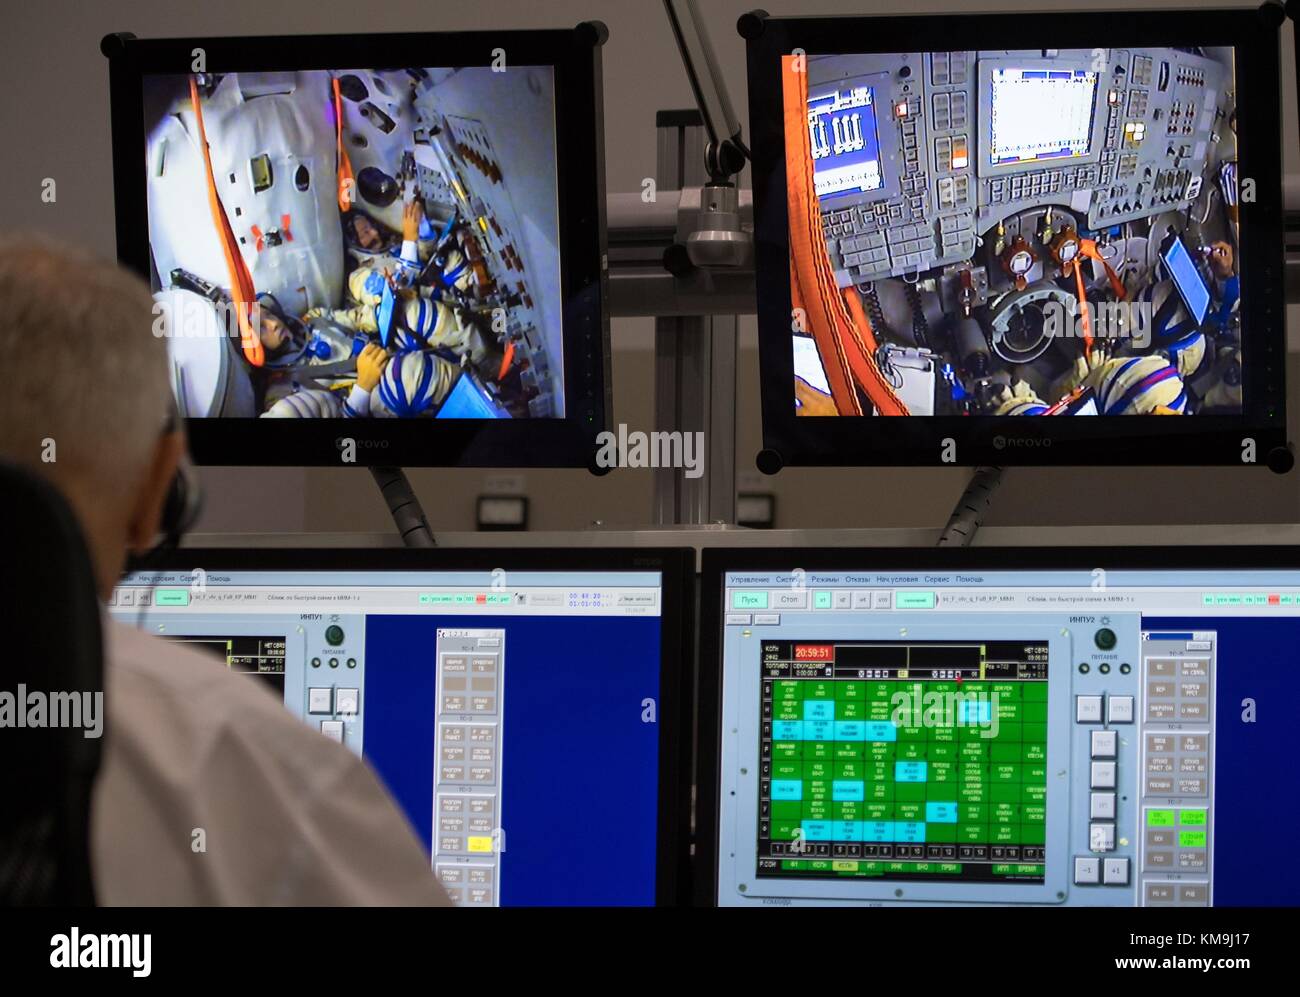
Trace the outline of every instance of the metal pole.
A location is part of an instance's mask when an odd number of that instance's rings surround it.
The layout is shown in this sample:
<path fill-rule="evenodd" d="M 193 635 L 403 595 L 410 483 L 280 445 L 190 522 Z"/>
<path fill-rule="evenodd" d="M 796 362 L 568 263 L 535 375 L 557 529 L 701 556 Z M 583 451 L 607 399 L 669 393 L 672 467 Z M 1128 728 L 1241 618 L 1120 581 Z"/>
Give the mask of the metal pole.
<path fill-rule="evenodd" d="M 736 317 L 732 315 L 657 316 L 655 320 L 655 431 L 700 434 L 703 445 L 699 477 L 687 477 L 684 468 L 659 468 L 654 471 L 653 519 L 655 523 L 700 525 L 718 522 L 735 522 L 735 461 Z M 706 181 L 705 154 L 706 139 L 698 111 L 661 111 L 657 117 L 658 139 L 656 193 L 696 188 Z"/>

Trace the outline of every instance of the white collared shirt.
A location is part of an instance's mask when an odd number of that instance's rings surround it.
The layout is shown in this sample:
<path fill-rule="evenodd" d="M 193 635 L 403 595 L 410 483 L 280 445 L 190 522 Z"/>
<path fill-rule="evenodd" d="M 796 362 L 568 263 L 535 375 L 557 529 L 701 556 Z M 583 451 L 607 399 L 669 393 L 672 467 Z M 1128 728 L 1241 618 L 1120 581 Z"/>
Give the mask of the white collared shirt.
<path fill-rule="evenodd" d="M 105 699 L 107 715 L 101 768 L 95 786 L 92 817 L 93 882 L 100 905 L 449 905 L 449 899 L 434 877 L 430 860 L 407 821 L 369 767 L 349 750 L 300 722 L 256 678 L 231 672 L 216 659 L 105 619 Z"/>

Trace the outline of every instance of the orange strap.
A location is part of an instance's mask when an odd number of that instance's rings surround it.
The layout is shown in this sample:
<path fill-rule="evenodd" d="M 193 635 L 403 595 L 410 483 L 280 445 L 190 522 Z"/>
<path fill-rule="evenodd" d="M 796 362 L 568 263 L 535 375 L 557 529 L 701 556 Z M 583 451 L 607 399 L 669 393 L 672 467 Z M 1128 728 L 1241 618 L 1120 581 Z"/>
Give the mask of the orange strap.
<path fill-rule="evenodd" d="M 513 340 L 509 340 L 506 346 L 498 374 L 498 380 L 504 380 L 509 370 L 515 351 L 515 345 Z"/>
<path fill-rule="evenodd" d="M 1082 321 L 1082 334 L 1085 358 L 1091 356 L 1093 343 L 1089 307 L 1087 300 L 1081 264 L 1082 255 L 1075 258 L 1071 263 L 1076 281 L 1077 299 Z"/>
<path fill-rule="evenodd" d="M 339 80 L 335 76 L 332 80 L 333 99 L 336 123 L 336 138 L 338 182 L 338 203 L 341 211 L 345 213 L 351 209 L 353 197 L 352 193 L 355 188 L 354 177 L 350 160 L 343 142 L 343 120 Z"/>
<path fill-rule="evenodd" d="M 1084 258 L 1093 259 L 1101 264 L 1107 276 L 1113 293 L 1122 301 L 1127 299 L 1127 292 L 1117 273 L 1101 255 L 1094 239 L 1080 239 L 1079 244 L 1079 251 L 1072 264 L 1075 277 L 1079 305 L 1081 312 L 1085 356 L 1091 356 L 1093 342 L 1088 302 L 1087 304 L 1082 270 L 1082 262 Z"/>
<path fill-rule="evenodd" d="M 841 415 L 864 415 L 856 387 L 860 386 L 878 413 L 885 415 L 908 415 L 908 410 L 874 361 L 877 343 L 855 287 L 839 292 L 826 245 L 821 212 L 816 194 L 808 122 L 806 73 L 794 70 L 794 56 L 783 57 L 783 96 L 789 214 L 792 306 L 803 310 L 819 353 L 836 408 Z"/>
<path fill-rule="evenodd" d="M 264 350 L 260 338 L 252 327 L 250 319 L 250 307 L 256 299 L 253 281 L 236 243 L 236 239 L 218 195 L 206 134 L 196 77 L 190 76 L 191 105 L 196 118 L 206 174 L 209 205 L 214 225 L 221 241 L 240 335 L 243 354 L 250 364 L 260 368 L 264 363 Z"/>
<path fill-rule="evenodd" d="M 1101 264 L 1107 276 L 1114 294 L 1121 300 L 1127 300 L 1127 293 L 1122 282 L 1116 272 L 1100 254 L 1095 239 L 1080 239 L 1079 255 L 1093 259 Z"/>

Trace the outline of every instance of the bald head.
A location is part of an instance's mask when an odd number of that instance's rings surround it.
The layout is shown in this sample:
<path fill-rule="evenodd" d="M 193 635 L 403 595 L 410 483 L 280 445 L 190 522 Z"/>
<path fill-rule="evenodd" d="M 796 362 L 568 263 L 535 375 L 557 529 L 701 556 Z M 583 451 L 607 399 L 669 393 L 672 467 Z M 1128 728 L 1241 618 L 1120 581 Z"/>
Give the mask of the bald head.
<path fill-rule="evenodd" d="M 93 553 L 113 564 L 100 566 L 102 579 L 116 577 L 125 547 L 142 542 L 142 531 L 156 530 L 156 477 L 168 473 L 166 450 L 179 454 L 178 441 L 164 442 L 169 386 L 166 340 L 154 334 L 153 299 L 145 282 L 110 262 L 35 237 L 0 241 L 0 355 L 6 360 L 7 376 L 0 386 L 0 456 L 45 476 L 69 499 L 90 541 Z"/>

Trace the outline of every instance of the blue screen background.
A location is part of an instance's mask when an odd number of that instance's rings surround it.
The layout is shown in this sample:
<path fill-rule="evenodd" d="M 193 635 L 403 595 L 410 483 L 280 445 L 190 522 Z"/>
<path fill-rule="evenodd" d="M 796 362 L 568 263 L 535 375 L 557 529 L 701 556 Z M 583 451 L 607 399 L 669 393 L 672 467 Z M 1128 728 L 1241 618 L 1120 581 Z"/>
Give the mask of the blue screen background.
<path fill-rule="evenodd" d="M 1213 901 L 1215 906 L 1291 906 L 1300 894 L 1300 864 L 1290 846 L 1300 823 L 1300 794 L 1297 790 L 1297 753 L 1293 707 L 1296 691 L 1296 649 L 1300 644 L 1300 619 L 1242 619 L 1182 617 L 1143 617 L 1143 629 L 1204 630 L 1217 632 L 1214 786 Z M 1255 723 L 1242 723 L 1243 699 L 1256 700 Z"/>
<path fill-rule="evenodd" d="M 835 168 L 852 166 L 856 167 L 879 161 L 880 157 L 874 87 L 868 87 L 871 93 L 872 104 L 852 109 L 861 115 L 861 129 L 864 146 L 859 150 L 836 153 L 832 152 L 827 156 L 814 162 L 814 172 L 819 173 Z M 819 200 L 864 192 L 859 185 L 853 184 L 830 190 L 820 196 Z M 833 91 L 827 95 L 821 95 L 808 101 L 810 112 L 832 104 L 840 91 Z M 833 149 L 833 141 L 828 114 L 825 126 Z M 882 171 L 879 182 L 870 190 L 878 190 L 885 185 Z"/>
<path fill-rule="evenodd" d="M 1186 248 L 1181 239 L 1175 239 L 1164 258 L 1177 289 L 1196 323 L 1202 323 L 1210 303 L 1210 295 Z"/>
<path fill-rule="evenodd" d="M 364 754 L 409 817 L 427 849 L 431 848 L 435 758 L 435 644 L 438 627 L 505 628 L 501 813 L 506 848 L 501 857 L 500 898 L 501 905 L 651 904 L 655 902 L 659 724 L 641 722 L 643 698 L 659 701 L 660 619 L 655 617 L 497 617 L 369 616 L 366 629 L 366 724 Z"/>

